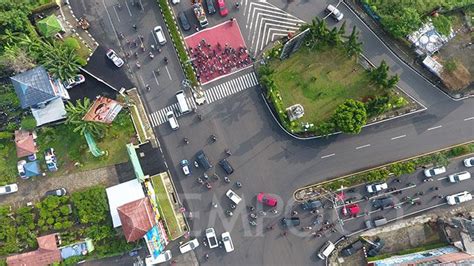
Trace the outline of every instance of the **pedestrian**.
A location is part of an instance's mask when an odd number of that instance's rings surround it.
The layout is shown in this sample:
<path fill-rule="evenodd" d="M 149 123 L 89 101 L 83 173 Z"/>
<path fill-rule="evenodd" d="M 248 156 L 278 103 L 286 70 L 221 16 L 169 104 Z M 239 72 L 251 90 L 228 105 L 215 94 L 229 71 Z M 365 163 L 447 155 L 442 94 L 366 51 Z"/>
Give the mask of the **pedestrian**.
<path fill-rule="evenodd" d="M 286 231 L 282 232 L 281 236 L 282 235 L 283 236 L 287 236 L 287 232 Z"/>

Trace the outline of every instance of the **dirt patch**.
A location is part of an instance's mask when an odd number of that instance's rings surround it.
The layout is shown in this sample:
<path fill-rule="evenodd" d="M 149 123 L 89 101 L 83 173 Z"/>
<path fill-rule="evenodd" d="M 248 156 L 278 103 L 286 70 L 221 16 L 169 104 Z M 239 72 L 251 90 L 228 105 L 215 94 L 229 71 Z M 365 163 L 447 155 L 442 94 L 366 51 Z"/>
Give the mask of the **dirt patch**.
<path fill-rule="evenodd" d="M 443 73 L 442 77 L 443 81 L 448 88 L 455 90 L 463 89 L 474 83 L 474 57 L 468 55 L 473 53 L 474 46 L 472 45 L 474 37 L 472 30 L 464 24 L 459 27 L 461 28 L 455 29 L 457 35 L 445 45 L 439 52 L 437 56 L 444 62 L 452 59 L 458 63 L 457 69 L 451 73 Z"/>

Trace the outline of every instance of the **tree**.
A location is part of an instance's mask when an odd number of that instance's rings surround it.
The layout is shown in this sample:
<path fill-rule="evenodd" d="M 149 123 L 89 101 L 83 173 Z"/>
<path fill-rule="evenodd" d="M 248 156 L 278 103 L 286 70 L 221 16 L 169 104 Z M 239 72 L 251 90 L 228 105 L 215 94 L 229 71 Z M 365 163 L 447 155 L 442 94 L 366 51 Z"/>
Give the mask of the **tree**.
<path fill-rule="evenodd" d="M 388 76 L 389 67 L 383 59 L 379 66 L 375 68 L 370 71 L 370 76 L 373 81 L 380 87 L 385 89 L 389 89 L 393 88 L 397 84 L 399 80 L 399 76 L 397 74 L 392 76 Z"/>
<path fill-rule="evenodd" d="M 392 10 L 391 15 L 382 15 L 382 23 L 385 29 L 389 31 L 393 35 L 398 38 L 403 38 L 412 32 L 418 29 L 422 24 L 421 18 L 416 9 L 411 7 L 404 7 L 400 5 L 395 5 Z"/>
<path fill-rule="evenodd" d="M 4 53 L 0 59 L 0 64 L 4 70 L 12 73 L 20 73 L 32 68 L 36 65 L 34 61 L 31 57 L 29 57 L 27 52 L 20 47 L 7 45 L 4 49 Z"/>
<path fill-rule="evenodd" d="M 331 121 L 327 121 L 329 122 L 324 122 L 319 125 L 318 127 L 319 133 L 323 136 L 327 137 L 329 134 L 334 132 L 336 127 L 334 123 Z"/>
<path fill-rule="evenodd" d="M 342 41 L 340 33 L 339 35 L 339 30 L 335 27 L 330 31 L 329 32 L 327 38 L 328 38 L 327 41 L 328 44 L 335 46 L 339 45 Z"/>
<path fill-rule="evenodd" d="M 65 45 L 59 44 L 55 42 L 52 45 L 48 43 L 44 43 L 43 52 L 40 61 L 43 65 L 53 77 L 64 81 L 74 77 L 78 73 L 80 65 L 80 60 L 79 58 L 73 49 Z"/>
<path fill-rule="evenodd" d="M 101 138 L 104 134 L 105 128 L 105 124 L 96 122 L 86 121 L 82 119 L 91 107 L 90 101 L 88 98 L 84 98 L 82 102 L 79 100 L 76 101 L 76 105 L 72 104 L 71 102 L 67 102 L 66 106 L 66 110 L 68 114 L 66 119 L 66 123 L 74 126 L 73 132 L 78 132 L 82 135 L 84 135 L 86 131 L 90 133 L 95 137 Z"/>
<path fill-rule="evenodd" d="M 366 110 L 364 105 L 362 102 L 351 99 L 348 99 L 342 104 L 338 106 L 333 117 L 335 123 L 338 129 L 345 133 L 355 134 L 359 133 L 364 125 L 366 124 L 367 116 Z"/>
<path fill-rule="evenodd" d="M 346 49 L 346 52 L 349 57 L 351 57 L 355 55 L 357 56 L 362 53 L 362 42 L 359 42 L 358 40 L 358 36 L 359 32 L 356 31 L 356 27 L 354 26 L 351 33 L 347 38 L 347 40 L 344 45 Z"/>

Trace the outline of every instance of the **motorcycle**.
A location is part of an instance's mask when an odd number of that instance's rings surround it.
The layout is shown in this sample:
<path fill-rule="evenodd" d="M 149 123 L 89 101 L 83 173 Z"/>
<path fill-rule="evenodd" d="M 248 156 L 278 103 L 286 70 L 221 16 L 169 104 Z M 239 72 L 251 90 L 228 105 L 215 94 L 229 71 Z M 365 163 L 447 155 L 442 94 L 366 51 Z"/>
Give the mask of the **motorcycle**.
<path fill-rule="evenodd" d="M 197 161 L 194 161 L 194 166 L 197 168 L 199 168 L 199 165 Z"/>
<path fill-rule="evenodd" d="M 168 62 L 168 58 L 166 57 L 164 57 L 164 61 L 166 65 Z"/>
<path fill-rule="evenodd" d="M 231 156 L 231 152 L 230 149 L 226 149 L 225 152 L 228 156 Z"/>
<path fill-rule="evenodd" d="M 230 183 L 230 179 L 226 176 L 225 175 L 224 180 L 226 183 Z"/>
<path fill-rule="evenodd" d="M 199 177 L 198 176 L 197 181 L 199 184 L 203 184 L 205 182 Z"/>
<path fill-rule="evenodd" d="M 210 177 L 206 174 L 208 173 L 204 173 L 203 175 L 204 179 L 208 180 L 209 178 Z"/>
<path fill-rule="evenodd" d="M 206 187 L 209 189 L 213 188 L 212 187 L 212 185 L 208 182 L 206 182 Z"/>
<path fill-rule="evenodd" d="M 231 204 L 231 209 L 236 209 L 236 205 L 235 204 Z"/>
<path fill-rule="evenodd" d="M 426 178 L 428 179 L 424 179 L 423 182 L 429 182 L 435 180 L 432 178 Z"/>
<path fill-rule="evenodd" d="M 152 59 L 154 58 L 154 54 L 151 52 L 149 52 L 149 56 L 151 60 Z"/>
<path fill-rule="evenodd" d="M 229 210 L 226 210 L 226 215 L 231 216 L 233 216 L 233 212 Z"/>
<path fill-rule="evenodd" d="M 237 188 L 241 188 L 242 186 L 241 182 L 238 181 L 234 184 L 236 184 Z"/>
<path fill-rule="evenodd" d="M 258 224 L 254 221 L 252 220 L 248 222 L 251 224 L 249 225 L 255 226 Z"/>
<path fill-rule="evenodd" d="M 188 138 L 184 138 L 183 140 L 185 144 L 189 144 L 189 139 Z"/>

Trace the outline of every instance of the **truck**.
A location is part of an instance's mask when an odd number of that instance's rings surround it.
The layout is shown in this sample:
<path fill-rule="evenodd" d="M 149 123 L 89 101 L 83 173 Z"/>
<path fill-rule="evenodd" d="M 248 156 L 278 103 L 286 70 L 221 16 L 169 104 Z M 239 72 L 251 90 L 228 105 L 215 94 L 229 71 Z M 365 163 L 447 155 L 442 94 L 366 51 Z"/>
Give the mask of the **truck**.
<path fill-rule="evenodd" d="M 203 28 L 207 26 L 208 25 L 208 21 L 203 7 L 200 1 L 197 1 L 193 3 L 193 7 L 194 13 L 196 17 L 199 22 L 201 28 Z"/>

